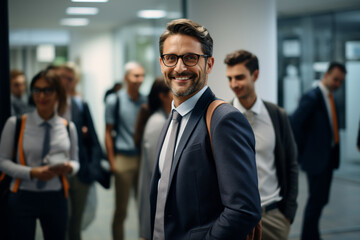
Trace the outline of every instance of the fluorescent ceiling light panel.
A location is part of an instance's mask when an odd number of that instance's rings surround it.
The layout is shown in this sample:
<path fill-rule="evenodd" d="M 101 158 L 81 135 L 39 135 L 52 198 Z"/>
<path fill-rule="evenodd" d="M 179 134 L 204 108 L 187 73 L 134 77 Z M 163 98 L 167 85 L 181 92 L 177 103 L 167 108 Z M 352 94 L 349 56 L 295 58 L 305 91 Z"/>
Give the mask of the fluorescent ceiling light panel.
<path fill-rule="evenodd" d="M 52 62 L 55 58 L 55 47 L 56 46 L 47 44 L 45 45 L 41 45 L 37 46 L 36 53 L 36 55 L 37 61 L 42 62 Z"/>
<path fill-rule="evenodd" d="M 98 12 L 98 8 L 92 7 L 69 7 L 66 9 L 66 13 L 69 15 L 96 15 Z"/>
<path fill-rule="evenodd" d="M 60 24 L 66 26 L 85 26 L 89 24 L 89 20 L 86 18 L 63 18 L 65 19 L 61 19 Z"/>
<path fill-rule="evenodd" d="M 151 19 L 155 19 L 164 18 L 166 16 L 166 12 L 162 10 L 142 10 L 137 13 L 138 18 L 139 17 L 142 18 Z"/>
<path fill-rule="evenodd" d="M 108 0 L 72 0 L 72 2 L 108 2 Z"/>

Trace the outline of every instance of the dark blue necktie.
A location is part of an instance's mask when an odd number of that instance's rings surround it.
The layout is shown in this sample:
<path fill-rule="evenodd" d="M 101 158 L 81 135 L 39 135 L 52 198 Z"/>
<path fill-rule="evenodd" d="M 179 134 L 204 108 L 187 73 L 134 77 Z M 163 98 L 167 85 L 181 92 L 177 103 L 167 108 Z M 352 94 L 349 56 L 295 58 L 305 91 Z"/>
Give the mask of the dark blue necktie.
<path fill-rule="evenodd" d="M 50 135 L 51 125 L 47 122 L 42 123 L 43 128 L 44 126 L 45 132 L 43 142 L 42 152 L 41 159 L 41 164 L 42 166 L 45 165 L 44 159 L 47 154 L 49 153 L 50 147 Z M 44 181 L 38 180 L 37 184 L 37 188 L 39 189 L 43 189 L 45 187 L 46 183 L 46 181 Z"/>

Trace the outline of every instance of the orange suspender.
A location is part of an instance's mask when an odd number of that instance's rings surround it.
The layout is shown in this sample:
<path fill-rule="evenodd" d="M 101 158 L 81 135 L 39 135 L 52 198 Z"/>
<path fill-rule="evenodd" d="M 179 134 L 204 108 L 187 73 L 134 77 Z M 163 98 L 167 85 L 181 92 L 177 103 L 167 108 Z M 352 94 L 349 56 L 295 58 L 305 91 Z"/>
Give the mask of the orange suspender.
<path fill-rule="evenodd" d="M 23 138 L 25 126 L 26 119 L 26 115 L 23 115 L 22 117 L 21 126 L 18 144 L 19 161 L 21 165 L 25 166 L 26 165 L 23 148 L 22 142 L 23 144 Z M 69 184 L 65 176 L 66 175 L 61 175 L 60 178 L 63 185 L 64 193 L 64 194 L 67 199 L 68 195 L 69 189 Z M 21 179 L 19 178 L 17 178 L 11 191 L 15 193 L 18 191 L 20 185 Z M 63 119 L 65 127 L 69 123 L 64 119 Z M 0 178 L 2 177 L 1 175 Z"/>

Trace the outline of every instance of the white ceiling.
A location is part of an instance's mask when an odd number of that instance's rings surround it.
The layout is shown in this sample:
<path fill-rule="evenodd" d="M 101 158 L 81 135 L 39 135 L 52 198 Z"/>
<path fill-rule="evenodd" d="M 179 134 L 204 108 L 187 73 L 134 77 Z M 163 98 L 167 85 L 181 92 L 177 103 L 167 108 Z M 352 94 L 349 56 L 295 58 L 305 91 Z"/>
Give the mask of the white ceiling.
<path fill-rule="evenodd" d="M 138 10 L 145 9 L 162 9 L 177 8 L 171 10 L 177 10 L 181 12 L 180 6 L 181 0 L 111 0 L 107 3 L 74 3 L 69 0 L 8 0 L 9 10 L 9 25 L 10 29 L 26 29 L 30 28 L 43 29 L 68 29 L 59 24 L 60 19 L 67 17 L 65 13 L 66 8 L 70 6 L 91 6 L 99 8 L 99 14 L 94 16 L 89 16 L 90 24 L 82 29 L 112 29 L 116 26 L 123 25 L 129 22 L 139 21 L 136 15 Z M 353 9 L 360 9 L 360 0 L 276 0 L 278 16 L 291 16 L 303 14 L 310 14 L 333 11 Z"/>

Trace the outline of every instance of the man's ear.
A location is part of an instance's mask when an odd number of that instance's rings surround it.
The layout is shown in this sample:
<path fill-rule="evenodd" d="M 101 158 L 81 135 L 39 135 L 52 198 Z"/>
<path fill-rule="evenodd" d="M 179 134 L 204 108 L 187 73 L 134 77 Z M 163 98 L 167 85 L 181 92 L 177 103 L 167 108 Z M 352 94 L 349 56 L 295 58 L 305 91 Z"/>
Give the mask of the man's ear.
<path fill-rule="evenodd" d="M 252 75 L 253 75 L 253 77 L 254 83 L 258 78 L 259 74 L 259 70 L 258 69 L 254 71 Z"/>
<path fill-rule="evenodd" d="M 206 73 L 209 74 L 210 74 L 214 65 L 214 57 L 209 57 L 208 56 L 207 61 L 206 65 L 207 63 Z"/>
<path fill-rule="evenodd" d="M 163 72 L 163 68 L 165 67 L 162 60 L 161 55 L 159 58 L 159 63 L 161 68 L 161 72 Z"/>

